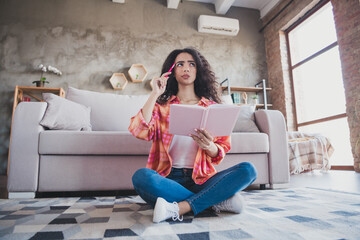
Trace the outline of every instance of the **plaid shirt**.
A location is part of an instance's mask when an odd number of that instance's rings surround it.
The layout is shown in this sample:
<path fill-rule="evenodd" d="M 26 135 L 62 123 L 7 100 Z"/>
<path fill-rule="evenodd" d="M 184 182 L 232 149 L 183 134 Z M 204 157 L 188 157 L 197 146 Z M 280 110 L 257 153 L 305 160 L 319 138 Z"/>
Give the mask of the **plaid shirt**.
<path fill-rule="evenodd" d="M 152 117 L 149 123 L 146 123 L 142 114 L 142 110 L 139 111 L 138 114 L 131 118 L 131 122 L 128 129 L 137 138 L 149 141 L 153 141 L 146 167 L 155 170 L 161 175 L 166 177 L 171 172 L 172 164 L 172 159 L 169 153 L 169 150 L 173 136 L 172 134 L 169 134 L 169 120 L 170 104 L 180 104 L 179 99 L 173 95 L 165 105 L 156 104 L 152 113 Z M 214 137 L 214 142 L 219 151 L 218 156 L 213 158 L 206 154 L 206 152 L 199 147 L 194 163 L 192 178 L 196 184 L 202 184 L 208 180 L 211 177 L 217 173 L 213 166 L 218 164 L 223 160 L 225 155 L 230 149 L 230 136 L 225 136 L 221 137 Z M 204 98 L 199 101 L 198 105 L 206 107 L 217 103 Z"/>

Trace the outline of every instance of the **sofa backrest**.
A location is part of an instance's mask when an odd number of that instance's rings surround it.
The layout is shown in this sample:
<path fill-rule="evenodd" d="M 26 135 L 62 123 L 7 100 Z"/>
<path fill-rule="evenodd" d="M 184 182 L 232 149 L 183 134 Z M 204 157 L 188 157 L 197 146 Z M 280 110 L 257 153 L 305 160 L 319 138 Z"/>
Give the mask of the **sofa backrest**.
<path fill-rule="evenodd" d="M 131 117 L 135 116 L 140 109 L 142 108 L 149 96 L 147 95 L 118 95 L 110 93 L 102 93 L 84 90 L 80 90 L 75 88 L 69 87 L 66 96 L 67 99 L 91 108 L 91 123 L 93 131 L 128 131 Z"/>
<path fill-rule="evenodd" d="M 131 117 L 135 116 L 148 99 L 149 95 L 120 95 L 109 93 L 103 93 L 77 89 L 69 86 L 66 96 L 67 99 L 91 108 L 90 118 L 93 131 L 128 131 Z M 249 105 L 242 105 L 239 116 L 234 128 L 233 132 L 259 132 L 259 131 L 256 125 L 254 116 L 255 106 Z M 231 96 L 225 95 L 221 97 L 224 104 L 232 104 Z"/>

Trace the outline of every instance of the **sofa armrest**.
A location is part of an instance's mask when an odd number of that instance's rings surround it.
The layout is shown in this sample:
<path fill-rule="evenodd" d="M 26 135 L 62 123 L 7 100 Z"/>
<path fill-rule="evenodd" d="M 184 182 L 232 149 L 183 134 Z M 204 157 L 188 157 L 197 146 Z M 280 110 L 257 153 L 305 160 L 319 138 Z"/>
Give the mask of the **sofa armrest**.
<path fill-rule="evenodd" d="M 288 142 L 286 130 L 286 126 L 284 117 L 280 111 L 274 110 L 259 110 L 255 112 L 255 120 L 258 127 L 260 131 L 267 134 L 269 138 L 269 152 L 268 156 L 269 160 L 269 178 L 270 184 L 288 183 L 290 180 L 289 167 L 288 146 Z"/>
<path fill-rule="evenodd" d="M 16 108 L 13 118 L 11 133 L 11 140 L 9 153 L 8 192 L 36 192 L 38 184 L 39 160 L 38 146 L 39 144 L 39 133 L 45 129 L 39 124 L 42 119 L 46 109 L 47 105 L 45 102 L 21 102 Z"/>

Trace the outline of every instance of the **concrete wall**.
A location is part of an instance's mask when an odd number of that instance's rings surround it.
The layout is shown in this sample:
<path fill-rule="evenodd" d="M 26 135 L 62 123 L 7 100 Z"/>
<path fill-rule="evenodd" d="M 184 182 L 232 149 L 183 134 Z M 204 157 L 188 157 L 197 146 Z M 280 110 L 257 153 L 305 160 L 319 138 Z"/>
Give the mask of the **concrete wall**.
<path fill-rule="evenodd" d="M 44 74 L 50 82 L 49 87 L 61 87 L 66 90 L 68 86 L 102 92 L 114 92 L 108 80 L 113 72 L 124 72 L 128 78 L 127 71 L 132 64 L 137 63 L 144 64 L 149 73 L 147 81 L 140 83 L 129 83 L 125 90 L 115 92 L 119 94 L 145 94 L 150 92 L 149 81 L 152 77 L 159 74 L 164 59 L 173 49 L 193 46 L 199 49 L 210 62 L 220 82 L 227 77 L 231 79 L 233 85 L 252 86 L 263 78 L 267 78 L 264 38 L 259 31 L 261 24 L 258 11 L 233 7 L 225 16 L 240 19 L 240 32 L 237 37 L 203 34 L 197 32 L 197 19 L 200 14 L 214 15 L 214 5 L 183 1 L 176 10 L 166 8 L 166 0 L 127 0 L 125 4 L 113 3 L 109 0 L 33 0 L 29 1 L 17 0 L 0 0 L 0 126 L 0 174 L 6 173 L 9 140 L 14 89 L 16 85 L 33 86 L 32 81 L 39 80 L 41 73 L 34 69 L 41 63 L 54 66 L 64 72 L 61 77 L 51 74 Z"/>

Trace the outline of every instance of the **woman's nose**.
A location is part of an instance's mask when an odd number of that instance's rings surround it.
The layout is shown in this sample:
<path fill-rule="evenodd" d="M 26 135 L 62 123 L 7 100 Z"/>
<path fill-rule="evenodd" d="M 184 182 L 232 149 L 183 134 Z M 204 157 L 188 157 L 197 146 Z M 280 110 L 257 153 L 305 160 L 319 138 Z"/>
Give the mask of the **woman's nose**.
<path fill-rule="evenodd" d="M 190 68 L 189 66 L 184 66 L 184 71 L 189 72 Z"/>

